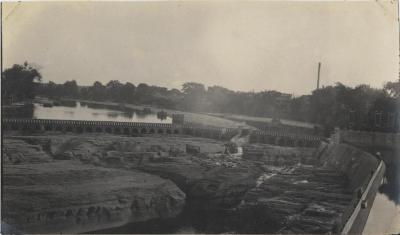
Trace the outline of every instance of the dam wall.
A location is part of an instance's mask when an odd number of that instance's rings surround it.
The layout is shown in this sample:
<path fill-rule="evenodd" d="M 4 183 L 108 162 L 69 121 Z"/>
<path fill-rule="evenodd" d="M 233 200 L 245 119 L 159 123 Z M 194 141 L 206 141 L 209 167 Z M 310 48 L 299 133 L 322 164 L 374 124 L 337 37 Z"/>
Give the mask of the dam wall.
<path fill-rule="evenodd" d="M 348 189 L 353 191 L 368 184 L 368 182 L 371 176 L 371 172 L 375 171 L 379 163 L 378 159 L 372 155 L 368 153 L 354 147 L 350 146 L 346 144 L 331 144 L 327 146 L 324 152 L 321 156 L 320 161 L 324 166 L 332 167 L 341 171 L 348 177 L 349 181 Z"/>
<path fill-rule="evenodd" d="M 56 131 L 65 133 L 69 132 L 74 133 L 102 133 L 130 135 L 157 134 L 181 134 L 200 137 L 225 140 L 229 140 L 236 135 L 240 133 L 240 130 L 236 128 L 224 128 L 208 126 L 200 126 L 191 124 L 175 125 L 177 124 L 155 123 L 125 122 L 101 121 L 69 120 L 35 119 L 2 119 L 2 130 L 9 131 L 41 132 Z M 291 134 L 283 132 L 269 132 L 253 131 L 250 135 L 250 143 L 264 143 L 281 146 L 302 147 L 318 147 L 322 138 L 314 136 Z"/>
<path fill-rule="evenodd" d="M 211 138 L 215 139 L 228 140 L 237 134 L 237 130 L 230 128 L 208 127 L 200 127 L 192 125 L 181 125 L 158 123 L 123 122 L 101 121 L 69 120 L 34 119 L 2 119 L 2 130 L 7 131 L 38 132 L 52 132 L 56 131 L 64 133 L 76 133 L 80 134 L 85 133 L 95 133 L 99 134 L 104 133 L 122 135 L 144 135 L 163 134 L 170 135 L 170 134 L 181 135 L 180 134 L 206 138 Z"/>
<path fill-rule="evenodd" d="M 249 143 L 258 143 L 274 145 L 292 147 L 310 147 L 314 148 L 319 146 L 322 140 L 321 137 L 304 134 L 295 134 L 289 133 L 282 131 L 254 131 L 250 134 Z"/>
<path fill-rule="evenodd" d="M 319 157 L 320 164 L 324 166 L 335 168 L 343 173 L 348 179 L 347 191 L 348 190 L 353 193 L 353 197 L 352 202 L 348 206 L 342 216 L 341 225 L 342 225 L 341 234 L 360 234 L 362 233 L 370 211 L 379 187 L 383 179 L 386 167 L 385 164 L 374 156 L 361 150 L 346 144 L 328 144 L 323 152 Z"/>
<path fill-rule="evenodd" d="M 359 147 L 363 147 L 372 146 L 384 149 L 392 149 L 397 147 L 395 146 L 400 146 L 400 133 L 392 133 L 374 132 L 360 131 L 344 130 L 340 130 L 335 133 L 339 135 L 339 141 L 345 143 Z"/>

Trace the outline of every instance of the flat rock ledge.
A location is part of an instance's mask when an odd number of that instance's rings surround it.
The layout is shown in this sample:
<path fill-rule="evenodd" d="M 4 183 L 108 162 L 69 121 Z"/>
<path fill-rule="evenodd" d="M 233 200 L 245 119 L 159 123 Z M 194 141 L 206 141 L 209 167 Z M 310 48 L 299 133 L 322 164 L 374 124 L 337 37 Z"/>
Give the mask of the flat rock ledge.
<path fill-rule="evenodd" d="M 171 181 L 157 176 L 133 170 L 112 169 L 85 164 L 72 160 L 62 161 L 44 162 L 36 164 L 5 164 L 3 170 L 4 183 L 3 188 L 3 222 L 23 233 L 80 233 L 115 227 L 134 222 L 174 217 L 180 214 L 185 204 L 185 194 Z"/>

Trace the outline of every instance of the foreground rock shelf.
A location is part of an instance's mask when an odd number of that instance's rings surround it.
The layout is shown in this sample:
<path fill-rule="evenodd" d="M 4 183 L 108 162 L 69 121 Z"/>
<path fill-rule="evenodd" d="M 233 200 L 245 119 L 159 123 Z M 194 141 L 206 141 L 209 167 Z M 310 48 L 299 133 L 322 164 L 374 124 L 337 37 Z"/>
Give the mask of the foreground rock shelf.
<path fill-rule="evenodd" d="M 313 168 L 312 166 L 299 166 L 292 169 L 288 172 L 280 172 L 266 180 L 258 187 L 251 190 L 247 193 L 238 209 L 241 219 L 248 222 L 245 227 L 239 228 L 240 231 L 249 231 L 253 233 L 263 233 L 262 227 L 256 225 L 259 224 L 270 224 L 269 228 L 276 228 L 280 233 L 297 234 L 302 234 L 309 233 L 316 234 L 332 232 L 336 233 L 340 232 L 341 217 L 346 208 L 352 200 L 352 193 L 346 190 L 346 178 L 341 174 L 334 170 Z"/>
<path fill-rule="evenodd" d="M 184 206 L 185 194 L 170 181 L 141 172 L 109 169 L 87 165 L 72 161 L 57 161 L 34 164 L 4 165 L 3 217 L 5 222 L 15 227 L 22 232 L 37 233 L 54 233 L 58 232 L 71 233 L 76 233 L 118 226 L 131 222 L 145 221 L 149 219 L 173 217 L 179 214 Z"/>
<path fill-rule="evenodd" d="M 368 182 L 371 171 L 378 163 L 371 155 L 366 156 L 359 150 L 346 146 L 322 146 L 318 148 L 299 148 L 279 147 L 259 144 L 245 146 L 251 153 L 243 156 L 224 154 L 224 142 L 208 139 L 179 136 L 127 137 L 104 135 L 100 138 L 94 135 L 55 135 L 49 136 L 5 136 L 3 149 L 4 161 L 4 221 L 20 230 L 28 232 L 79 232 L 100 231 L 108 233 L 155 232 L 176 232 L 183 227 L 192 232 L 209 233 L 231 232 L 250 233 L 322 233 L 339 232 L 357 201 L 357 191 Z M 200 153 L 188 153 L 185 148 L 187 144 L 200 147 Z M 145 230 L 148 226 L 159 226 L 159 230 Z M 140 226 L 143 230 L 131 229 Z"/>

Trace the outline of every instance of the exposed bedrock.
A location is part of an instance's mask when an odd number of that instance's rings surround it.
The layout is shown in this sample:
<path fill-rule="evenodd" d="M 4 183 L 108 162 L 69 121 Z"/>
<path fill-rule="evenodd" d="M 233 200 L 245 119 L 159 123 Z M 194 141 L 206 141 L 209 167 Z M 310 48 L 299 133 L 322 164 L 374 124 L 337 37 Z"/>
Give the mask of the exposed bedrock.
<path fill-rule="evenodd" d="M 343 212 L 352 199 L 352 194 L 345 189 L 346 178 L 335 170 L 327 169 L 316 169 L 311 166 L 300 166 L 293 169 L 276 174 L 272 174 L 263 181 L 258 187 L 254 188 L 247 193 L 244 198 L 241 205 L 237 209 L 235 214 L 237 221 L 246 221 L 245 226 L 238 226 L 237 229 L 241 232 L 260 233 L 264 232 L 271 233 L 275 232 L 288 233 L 317 233 L 338 232 L 339 225 L 337 219 Z"/>
<path fill-rule="evenodd" d="M 76 159 L 86 163 L 90 163 L 98 166 L 138 170 L 169 179 L 185 192 L 188 198 L 195 204 L 197 200 L 202 201 L 207 200 L 209 207 L 221 206 L 226 207 L 238 204 L 246 191 L 255 186 L 255 181 L 260 174 L 262 169 L 251 161 L 235 159 L 223 154 L 224 148 L 224 142 L 199 138 L 157 138 L 147 137 L 135 138 L 113 137 L 109 136 L 104 138 L 92 138 L 80 137 L 60 139 L 52 138 L 48 144 L 56 159 Z M 187 154 L 185 150 L 186 144 L 194 144 L 200 147 L 201 153 L 197 155 Z"/>
<path fill-rule="evenodd" d="M 71 179 L 50 175 L 55 181 L 32 178 L 31 173 L 23 175 L 14 173 L 8 176 L 18 187 L 9 187 L 7 195 L 26 195 L 26 204 L 20 204 L 22 210 L 32 204 L 41 204 L 30 201 L 29 195 L 46 195 L 54 204 L 42 208 L 58 208 L 65 213 L 77 203 L 82 203 L 87 200 L 88 207 L 94 207 L 89 214 L 108 203 L 119 209 L 107 209 L 107 211 L 118 211 L 117 217 L 108 217 L 101 213 L 94 219 L 88 216 L 78 220 L 80 213 L 88 213 L 89 209 L 79 212 L 79 208 L 73 212 L 72 222 L 62 222 L 56 223 L 40 222 L 44 224 L 66 224 L 70 227 L 76 227 L 78 231 L 92 231 L 102 229 L 99 224 L 107 228 L 141 220 L 160 219 L 179 215 L 179 222 L 194 227 L 196 231 L 212 233 L 225 232 L 256 233 L 320 233 L 339 232 L 342 226 L 357 200 L 357 191 L 365 186 L 377 162 L 374 157 L 354 148 L 344 145 L 323 145 L 318 148 L 296 148 L 272 146 L 260 144 L 246 145 L 243 157 L 224 153 L 224 143 L 216 140 L 188 137 L 122 137 L 107 135 L 101 137 L 70 135 L 68 136 L 34 137 L 15 137 L 9 145 L 25 142 L 27 147 L 37 149 L 37 156 L 46 156 L 42 160 L 48 164 L 77 164 L 85 170 L 72 173 L 67 166 L 62 174 L 82 175 Z M 200 153 L 186 153 L 186 144 L 200 146 Z M 114 197 L 120 194 L 127 195 L 126 205 Z M 79 184 L 83 191 L 75 190 L 75 186 L 67 189 L 61 185 Z M 11 168 L 18 169 L 20 163 L 15 161 Z M 9 148 L 8 153 L 18 152 L 18 148 Z M 94 180 L 89 182 L 78 180 L 86 177 Z M 27 194 L 12 190 L 27 190 L 32 190 Z M 71 201 L 59 199 L 68 194 Z M 29 229 L 42 228 L 39 222 L 37 227 L 30 225 Z M 152 198 L 142 203 L 138 198 Z M 35 184 L 39 185 L 30 188 L 24 184 Z M 8 218 L 18 218 L 15 214 L 9 214 Z M 99 174 L 78 173 L 99 171 Z M 147 206 L 149 201 L 154 203 L 153 207 Z M 48 184 L 56 186 L 47 190 Z M 48 174 L 43 170 L 42 178 Z M 51 226 L 46 231 L 53 231 Z"/>
<path fill-rule="evenodd" d="M 12 139 L 4 138 L 3 140 L 2 153 L 3 163 L 6 164 L 32 163 L 48 162 L 52 160 L 51 156 L 47 155 L 44 151 L 41 145 L 33 144 L 28 143 L 20 139 Z"/>
<path fill-rule="evenodd" d="M 32 146 L 21 140 L 9 140 L 5 139 L 3 153 L 8 156 L 19 155 L 19 161 L 7 161 L 3 166 L 3 202 L 2 215 L 3 221 L 19 231 L 26 233 L 79 233 L 119 226 L 128 223 L 157 219 L 162 219 L 174 217 L 180 214 L 185 204 L 185 194 L 171 181 L 157 176 L 135 170 L 130 170 L 107 168 L 86 164 L 73 160 L 56 161 L 41 149 L 41 145 Z M 34 163 L 28 159 L 30 155 L 34 156 Z"/>
<path fill-rule="evenodd" d="M 359 199 L 359 193 L 364 191 L 366 186 L 378 164 L 376 158 L 369 154 L 347 145 L 325 145 L 315 151 L 313 158 L 314 165 L 298 165 L 290 169 L 268 174 L 264 177 L 262 183 L 247 192 L 240 206 L 232 213 L 236 221 L 244 221 L 245 226 L 239 226 L 235 229 L 240 232 L 253 233 L 272 233 L 276 232 L 293 234 L 294 233 L 339 233 L 349 217 Z"/>
<path fill-rule="evenodd" d="M 328 145 L 325 152 L 321 156 L 319 163 L 326 167 L 330 167 L 336 169 L 345 174 L 348 180 L 347 188 L 352 191 L 362 188 L 365 188 L 369 181 L 374 171 L 377 167 L 379 163 L 378 159 L 370 154 L 359 149 L 350 146 L 345 144 L 341 144 L 337 145 Z"/>

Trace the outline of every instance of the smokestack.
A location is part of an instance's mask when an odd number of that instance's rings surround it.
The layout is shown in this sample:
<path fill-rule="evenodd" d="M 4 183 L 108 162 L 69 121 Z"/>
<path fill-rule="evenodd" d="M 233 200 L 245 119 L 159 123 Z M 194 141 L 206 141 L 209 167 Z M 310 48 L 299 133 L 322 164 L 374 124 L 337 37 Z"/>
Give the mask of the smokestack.
<path fill-rule="evenodd" d="M 320 76 L 321 62 L 319 62 L 318 65 L 318 70 L 317 85 L 317 91 L 319 88 L 320 80 Z"/>

